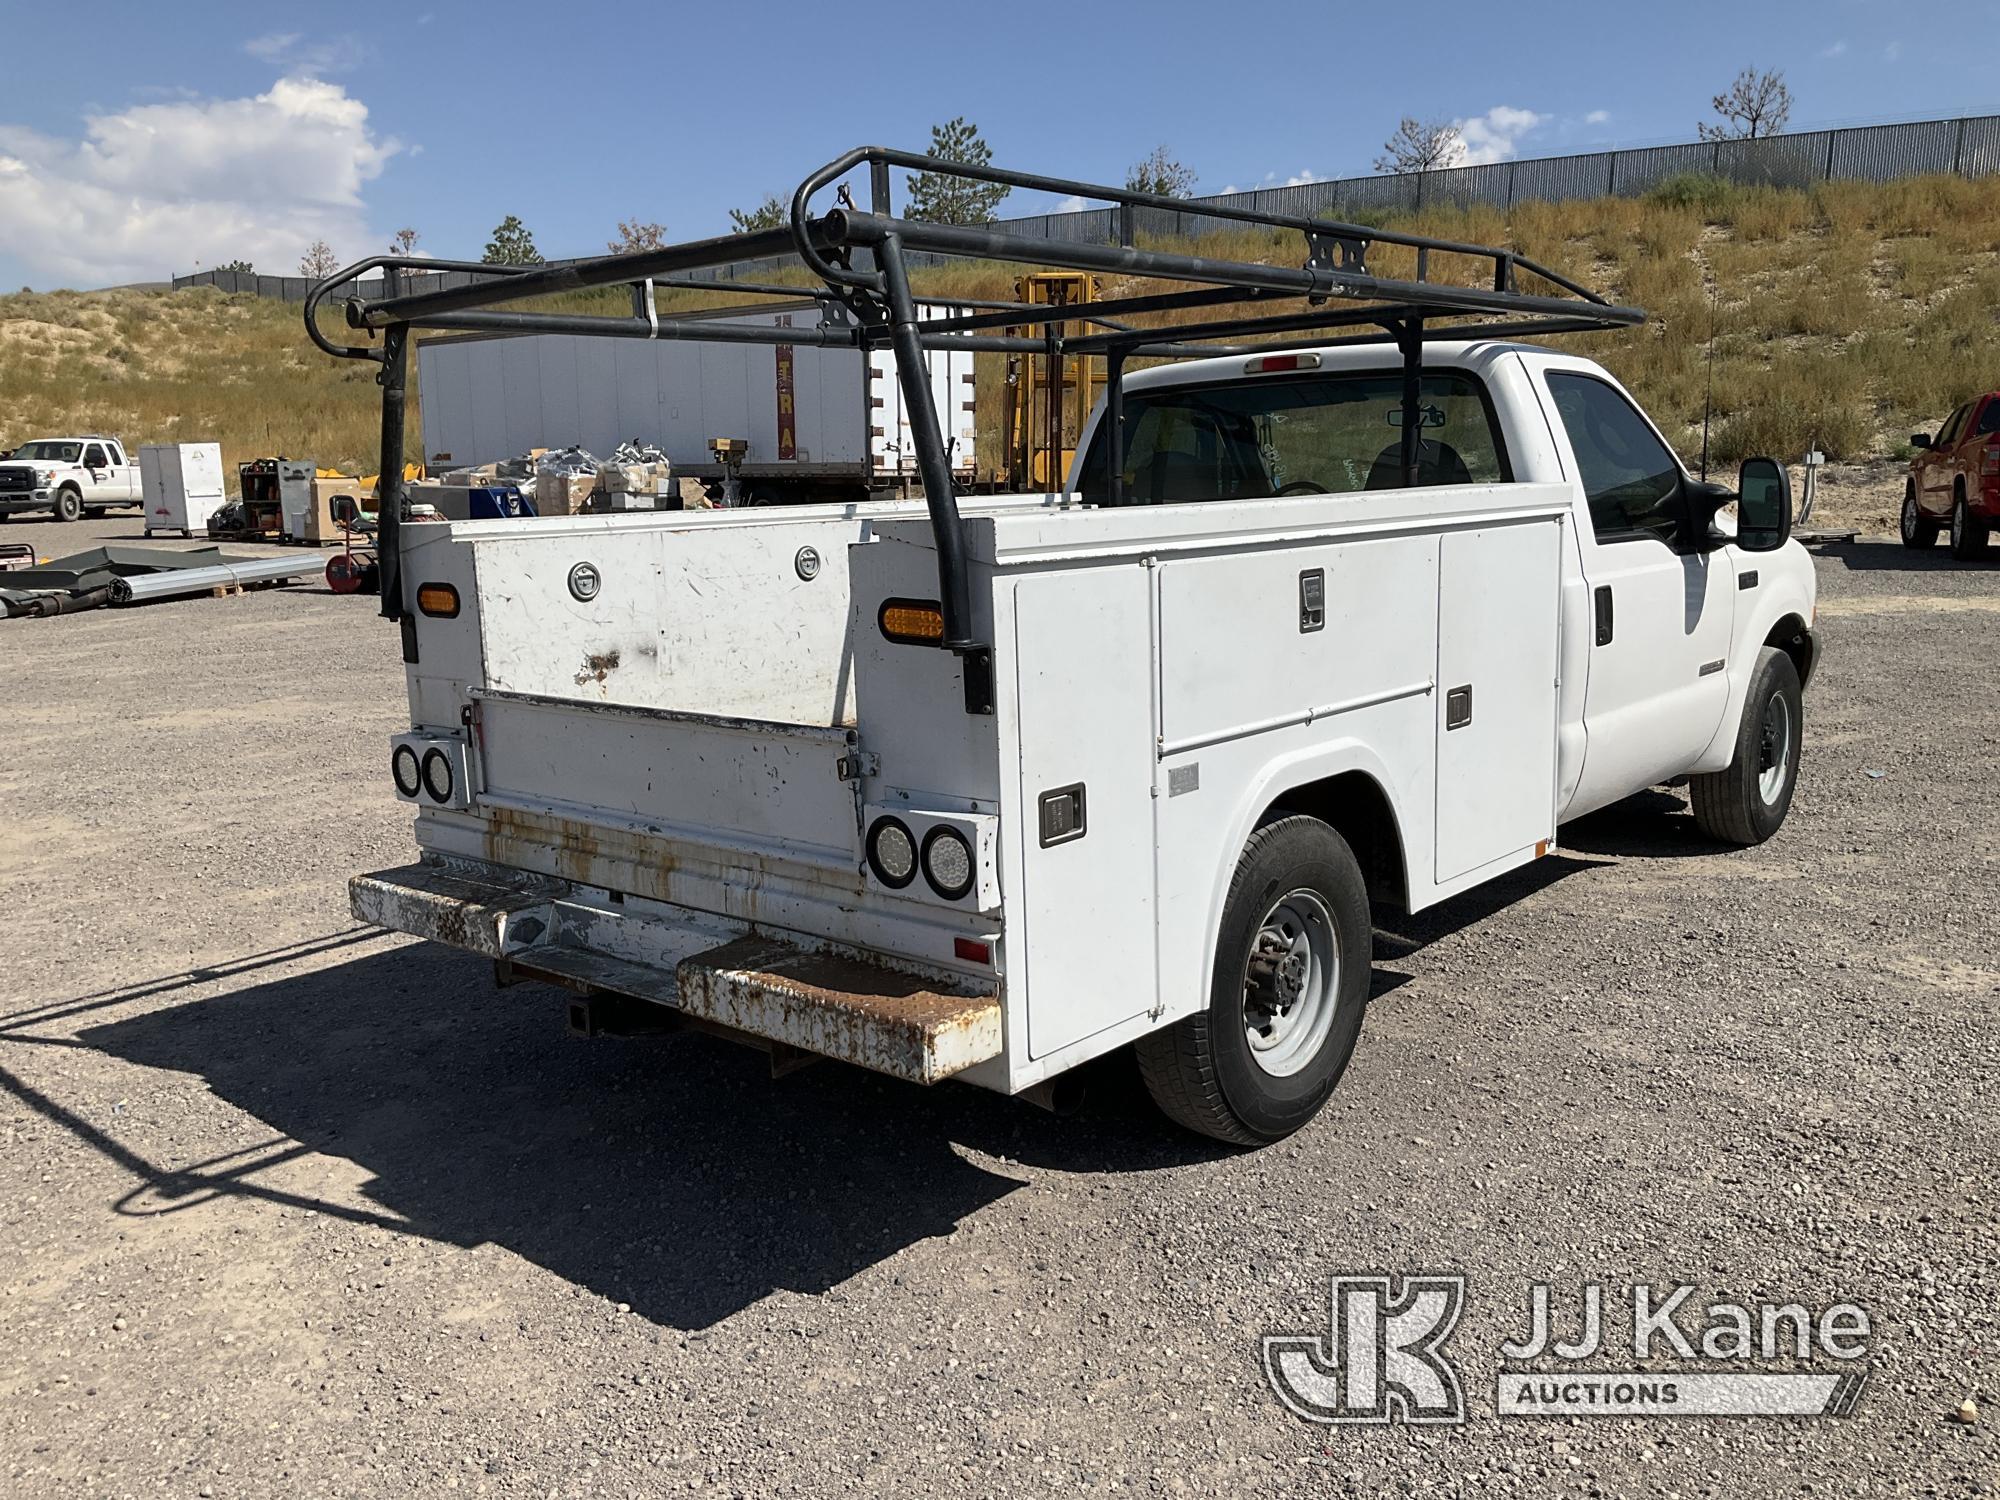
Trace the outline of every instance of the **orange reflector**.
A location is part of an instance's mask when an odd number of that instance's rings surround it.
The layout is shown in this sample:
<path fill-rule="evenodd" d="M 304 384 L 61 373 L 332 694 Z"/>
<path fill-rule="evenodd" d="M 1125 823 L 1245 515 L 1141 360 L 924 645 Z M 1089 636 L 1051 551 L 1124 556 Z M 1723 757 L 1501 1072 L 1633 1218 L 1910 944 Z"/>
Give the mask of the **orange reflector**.
<path fill-rule="evenodd" d="M 984 964 L 991 963 L 991 947 L 989 943 L 964 937 L 956 937 L 954 941 L 954 950 L 956 957 L 962 960 Z"/>
<path fill-rule="evenodd" d="M 902 599 L 889 599 L 882 604 L 878 617 L 879 628 L 884 637 L 893 642 L 934 646 L 942 643 L 944 636 L 944 624 L 941 607 L 937 602 Z"/>
<path fill-rule="evenodd" d="M 459 614 L 460 604 L 459 596 L 455 587 L 448 584 L 432 582 L 420 585 L 417 596 L 418 608 L 427 616 L 442 618 L 454 618 Z"/>
<path fill-rule="evenodd" d="M 1549 841 L 1542 840 L 1537 842 L 1535 850 L 1535 857 L 1539 858 L 1547 855 L 1550 847 Z"/>

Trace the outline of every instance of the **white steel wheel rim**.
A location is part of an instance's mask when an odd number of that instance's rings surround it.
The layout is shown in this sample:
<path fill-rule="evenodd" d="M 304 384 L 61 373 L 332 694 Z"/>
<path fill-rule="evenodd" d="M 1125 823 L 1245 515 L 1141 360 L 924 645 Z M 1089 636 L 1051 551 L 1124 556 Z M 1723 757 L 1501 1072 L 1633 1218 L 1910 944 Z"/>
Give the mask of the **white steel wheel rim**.
<path fill-rule="evenodd" d="M 1338 1005 L 1341 965 L 1338 933 L 1330 908 L 1316 892 L 1300 888 L 1280 898 L 1262 918 L 1245 969 L 1243 991 L 1245 1036 L 1253 1063 L 1269 1076 L 1286 1077 L 1298 1073 L 1318 1054 L 1333 1026 Z"/>
<path fill-rule="evenodd" d="M 1782 693 L 1773 693 L 1767 702 L 1761 729 L 1759 789 L 1761 798 L 1767 806 L 1775 804 L 1783 789 L 1789 774 L 1792 755 L 1792 715 L 1788 701 Z"/>

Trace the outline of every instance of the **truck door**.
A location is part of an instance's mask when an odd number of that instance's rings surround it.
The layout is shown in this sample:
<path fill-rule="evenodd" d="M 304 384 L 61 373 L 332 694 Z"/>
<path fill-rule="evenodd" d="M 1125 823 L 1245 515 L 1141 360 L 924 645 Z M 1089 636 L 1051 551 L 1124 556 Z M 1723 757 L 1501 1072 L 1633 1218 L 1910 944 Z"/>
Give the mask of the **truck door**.
<path fill-rule="evenodd" d="M 83 497 L 88 503 L 119 497 L 111 493 L 115 486 L 103 445 L 95 441 L 86 445 L 80 464 L 87 473 L 82 485 L 84 493 Z"/>
<path fill-rule="evenodd" d="M 138 472 L 119 443 L 111 442 L 106 445 L 112 468 L 112 487 L 115 495 L 127 501 L 136 503 L 141 497 Z"/>
<path fill-rule="evenodd" d="M 1729 644 L 1737 584 L 1728 552 L 1692 550 L 1683 541 L 1686 475 L 1673 453 L 1642 413 L 1616 385 L 1597 374 L 1549 368 L 1543 372 L 1558 442 L 1568 447 L 1567 472 L 1585 491 L 1588 525 L 1579 537 L 1583 569 L 1592 600 L 1592 638 L 1584 705 L 1586 745 L 1580 780 L 1563 814 L 1574 816 L 1684 772 L 1716 732 L 1727 704 Z"/>

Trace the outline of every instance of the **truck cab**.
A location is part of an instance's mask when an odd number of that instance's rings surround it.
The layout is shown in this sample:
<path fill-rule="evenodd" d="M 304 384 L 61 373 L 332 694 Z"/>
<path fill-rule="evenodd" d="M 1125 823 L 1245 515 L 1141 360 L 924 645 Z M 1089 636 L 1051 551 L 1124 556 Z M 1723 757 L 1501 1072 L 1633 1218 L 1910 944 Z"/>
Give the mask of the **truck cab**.
<path fill-rule="evenodd" d="M 7 460 L 0 462 L 0 516 L 48 510 L 57 520 L 74 521 L 86 514 L 100 517 L 108 508 L 136 505 L 141 501 L 137 468 L 129 462 L 121 441 L 100 435 L 65 438 L 40 438 L 21 444 Z"/>
<path fill-rule="evenodd" d="M 1560 485 L 1569 496 L 1562 548 L 1558 811 L 1568 821 L 1650 785 L 1727 766 L 1747 684 L 1726 668 L 1767 645 L 1788 653 L 1803 685 L 1814 669 L 1813 607 L 1817 589 L 1810 558 L 1795 541 L 1750 562 L 1735 545 L 1734 521 L 1718 513 L 1718 493 L 1689 474 L 1656 426 L 1615 378 L 1594 362 L 1528 343 L 1443 343 L 1425 349 L 1420 481 L 1427 485 L 1530 483 Z M 1400 365 L 1382 349 L 1326 348 L 1275 356 L 1190 361 L 1127 377 L 1125 501 L 1138 504 L 1201 503 L 1312 493 L 1356 494 L 1400 488 Z M 1084 504 L 1107 500 L 1099 404 L 1068 487 Z M 1773 830 L 1782 808 L 1759 816 Z"/>

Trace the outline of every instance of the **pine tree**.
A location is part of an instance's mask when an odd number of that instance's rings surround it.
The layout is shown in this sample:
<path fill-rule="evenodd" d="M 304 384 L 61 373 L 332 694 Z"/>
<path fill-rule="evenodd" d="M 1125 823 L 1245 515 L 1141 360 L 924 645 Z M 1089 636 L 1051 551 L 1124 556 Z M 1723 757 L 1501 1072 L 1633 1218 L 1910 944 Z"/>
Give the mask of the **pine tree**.
<path fill-rule="evenodd" d="M 994 222 L 996 207 L 1011 192 L 1009 186 L 953 176 L 947 173 L 928 171 L 906 178 L 910 199 L 906 215 L 913 220 L 959 225 L 982 225 Z M 960 117 L 933 128 L 929 155 L 941 160 L 982 167 L 991 164 L 992 152 L 975 125 Z"/>
<path fill-rule="evenodd" d="M 543 258 L 537 249 L 530 233 L 518 217 L 510 214 L 496 227 L 482 257 L 482 263 L 519 266 L 543 264 Z"/>
<path fill-rule="evenodd" d="M 754 209 L 748 211 L 733 209 L 728 212 L 732 223 L 732 232 L 741 233 L 782 227 L 788 221 L 790 208 L 775 195 L 767 195 L 763 202 Z"/>
<path fill-rule="evenodd" d="M 1161 145 L 1144 160 L 1134 165 L 1128 172 L 1126 186 L 1128 190 L 1166 197 L 1185 198 L 1192 196 L 1196 180 L 1194 171 L 1170 156 L 1167 146 Z"/>

